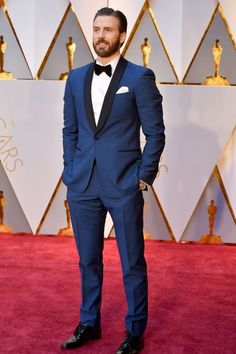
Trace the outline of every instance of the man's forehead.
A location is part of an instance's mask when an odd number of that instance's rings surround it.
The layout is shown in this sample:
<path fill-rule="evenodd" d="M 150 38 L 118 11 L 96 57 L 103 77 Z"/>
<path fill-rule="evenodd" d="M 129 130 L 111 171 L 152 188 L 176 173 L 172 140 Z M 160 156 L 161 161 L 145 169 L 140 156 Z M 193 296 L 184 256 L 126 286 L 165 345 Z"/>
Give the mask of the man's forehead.
<path fill-rule="evenodd" d="M 111 16 L 108 15 L 104 16 L 97 16 L 95 20 L 94 21 L 93 25 L 94 27 L 99 26 L 104 26 L 102 27 L 108 26 L 113 27 L 118 26 L 119 28 L 119 19 L 114 16 Z"/>

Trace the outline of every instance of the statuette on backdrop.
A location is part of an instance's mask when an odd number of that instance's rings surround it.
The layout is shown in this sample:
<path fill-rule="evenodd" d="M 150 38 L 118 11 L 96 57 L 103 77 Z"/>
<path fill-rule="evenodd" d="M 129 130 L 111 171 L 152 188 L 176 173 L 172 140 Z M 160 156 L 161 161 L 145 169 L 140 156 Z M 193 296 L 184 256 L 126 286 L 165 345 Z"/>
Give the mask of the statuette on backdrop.
<path fill-rule="evenodd" d="M 5 5 L 5 1 L 4 0 L 0 0 L 0 7 L 4 7 Z"/>
<path fill-rule="evenodd" d="M 13 232 L 12 231 L 12 228 L 4 223 L 4 213 L 6 202 L 6 197 L 5 197 L 3 192 L 1 189 L 0 194 L 0 232 L 9 233 Z"/>
<path fill-rule="evenodd" d="M 70 71 L 71 71 L 73 67 L 74 55 L 76 49 L 76 45 L 73 41 L 73 38 L 71 37 L 69 37 L 69 41 L 66 44 L 67 57 L 68 65 L 68 72 L 62 73 L 60 76 L 59 80 L 66 80 Z"/>
<path fill-rule="evenodd" d="M 10 80 L 14 79 L 12 73 L 4 71 L 4 60 L 5 54 L 7 47 L 7 42 L 5 41 L 3 36 L 1 34 L 0 39 L 0 80 Z"/>
<path fill-rule="evenodd" d="M 4 11 L 8 10 L 6 8 L 5 1 L 4 0 L 0 0 L 0 6 L 3 10 Z"/>
<path fill-rule="evenodd" d="M 149 233 L 145 228 L 143 231 L 144 239 L 146 240 L 150 240 L 154 239 L 151 233 Z M 143 212 L 144 214 L 146 209 L 147 207 L 146 201 L 144 204 Z"/>
<path fill-rule="evenodd" d="M 71 222 L 69 206 L 67 199 L 66 201 L 65 199 L 64 204 L 66 212 L 67 227 L 66 225 L 66 227 L 59 230 L 58 235 L 63 236 L 74 236 L 73 230 L 71 226 Z"/>
<path fill-rule="evenodd" d="M 151 45 L 148 41 L 148 37 L 144 38 L 144 43 L 141 44 L 141 49 L 143 56 L 143 65 L 144 67 L 148 67 L 150 57 L 151 49 Z"/>
<path fill-rule="evenodd" d="M 145 230 L 143 231 L 144 239 L 147 240 L 153 240 L 154 239 L 152 235 L 152 234 Z"/>
<path fill-rule="evenodd" d="M 207 77 L 203 84 L 205 85 L 214 86 L 228 86 L 230 85 L 226 77 L 221 76 L 220 73 L 220 65 L 223 48 L 220 43 L 219 39 L 217 39 L 214 46 L 212 48 L 212 53 L 214 61 L 214 76 L 211 76 Z"/>
<path fill-rule="evenodd" d="M 215 235 L 214 232 L 215 217 L 217 212 L 217 207 L 214 202 L 214 200 L 211 200 L 210 204 L 207 209 L 208 216 L 209 222 L 209 233 L 207 234 L 202 235 L 200 239 L 200 243 L 222 243 L 221 238 L 219 235 Z"/>

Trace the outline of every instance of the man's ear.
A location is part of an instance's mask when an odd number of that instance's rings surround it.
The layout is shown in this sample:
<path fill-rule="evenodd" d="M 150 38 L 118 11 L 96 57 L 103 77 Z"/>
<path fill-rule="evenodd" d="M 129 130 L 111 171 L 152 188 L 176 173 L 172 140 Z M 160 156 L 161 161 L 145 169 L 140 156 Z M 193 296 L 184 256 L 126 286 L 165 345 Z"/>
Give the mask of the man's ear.
<path fill-rule="evenodd" d="M 120 43 L 123 44 L 125 42 L 126 38 L 126 32 L 122 32 L 120 35 Z"/>

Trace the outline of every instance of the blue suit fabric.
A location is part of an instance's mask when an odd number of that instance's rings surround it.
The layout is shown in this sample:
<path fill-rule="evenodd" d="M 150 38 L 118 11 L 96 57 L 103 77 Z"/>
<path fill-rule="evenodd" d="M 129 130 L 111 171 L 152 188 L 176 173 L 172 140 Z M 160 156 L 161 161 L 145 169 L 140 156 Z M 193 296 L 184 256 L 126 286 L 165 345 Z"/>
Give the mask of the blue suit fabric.
<path fill-rule="evenodd" d="M 105 96 L 98 124 L 96 127 L 93 111 L 91 96 L 91 85 L 94 68 L 94 62 L 70 72 L 66 85 L 64 99 L 64 126 L 63 131 L 64 167 L 62 178 L 67 187 L 67 198 L 69 203 L 72 223 L 80 259 L 79 263 L 81 276 L 82 299 L 80 310 L 80 321 L 84 324 L 94 325 L 100 322 L 100 313 L 103 270 L 102 254 L 103 248 L 104 227 L 107 210 L 111 215 L 114 223 L 121 262 L 128 309 L 125 320 L 125 325 L 128 332 L 134 335 L 141 335 L 145 330 L 147 319 L 147 275 L 144 254 L 143 227 L 143 196 L 138 187 L 140 179 L 151 185 L 156 177 L 160 157 L 164 147 L 165 141 L 162 106 L 162 97 L 156 86 L 154 73 L 149 69 L 138 66 L 126 60 L 121 56 Z M 147 140 L 142 153 L 140 147 L 140 127 Z M 123 93 L 116 93 L 122 86 L 129 89 Z"/>

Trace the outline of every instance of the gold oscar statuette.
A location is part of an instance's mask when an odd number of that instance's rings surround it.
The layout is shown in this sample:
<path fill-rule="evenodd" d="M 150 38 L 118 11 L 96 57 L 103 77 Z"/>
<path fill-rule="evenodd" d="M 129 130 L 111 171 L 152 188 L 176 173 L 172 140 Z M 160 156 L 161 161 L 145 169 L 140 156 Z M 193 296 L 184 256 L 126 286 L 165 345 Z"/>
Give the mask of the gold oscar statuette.
<path fill-rule="evenodd" d="M 7 47 L 7 44 L 5 40 L 4 42 L 4 38 L 1 34 L 0 39 L 0 80 L 10 80 L 14 79 L 12 73 L 4 71 L 4 58 Z"/>
<path fill-rule="evenodd" d="M 9 233 L 13 232 L 12 228 L 4 223 L 4 211 L 6 203 L 6 199 L 2 190 L 0 192 L 0 232 L 5 233 Z"/>
<path fill-rule="evenodd" d="M 67 199 L 66 201 L 65 199 L 64 204 L 66 210 L 66 214 L 67 226 L 65 228 L 61 228 L 58 233 L 58 235 L 63 236 L 74 236 L 73 229 L 71 227 L 71 221 L 69 207 Z"/>
<path fill-rule="evenodd" d="M 143 56 L 143 65 L 144 67 L 148 67 L 150 57 L 151 49 L 151 45 L 148 41 L 148 38 L 144 38 L 144 43 L 141 44 L 141 49 Z"/>
<path fill-rule="evenodd" d="M 212 53 L 214 60 L 214 75 L 212 76 L 207 77 L 203 83 L 204 85 L 213 86 L 228 86 L 230 85 L 226 77 L 221 76 L 220 73 L 220 63 L 223 50 L 223 49 L 220 43 L 219 39 L 216 39 L 215 45 L 212 48 Z"/>
<path fill-rule="evenodd" d="M 147 240 L 152 240 L 153 238 L 152 234 L 148 232 L 148 231 L 144 229 L 143 231 L 144 239 Z M 146 203 L 144 203 L 144 207 L 143 212 L 144 213 L 147 207 Z"/>
<path fill-rule="evenodd" d="M 2 11 L 6 11 L 6 6 L 4 0 L 0 0 L 0 7 L 4 10 Z"/>
<path fill-rule="evenodd" d="M 211 200 L 210 204 L 207 209 L 209 221 L 209 233 L 207 234 L 202 235 L 199 242 L 202 243 L 206 244 L 209 243 L 215 243 L 219 244 L 222 243 L 221 238 L 219 235 L 215 235 L 213 231 L 214 231 L 215 216 L 217 211 L 217 208 L 215 204 L 214 205 L 214 200 Z"/>
<path fill-rule="evenodd" d="M 145 230 L 143 231 L 144 237 L 144 239 L 147 240 L 153 240 L 153 238 L 152 234 Z"/>
<path fill-rule="evenodd" d="M 71 71 L 73 67 L 74 55 L 76 49 L 76 45 L 73 41 L 73 38 L 71 37 L 69 37 L 69 41 L 66 44 L 67 57 L 68 63 L 68 72 L 62 73 L 60 76 L 59 80 L 66 80 L 70 71 Z"/>

